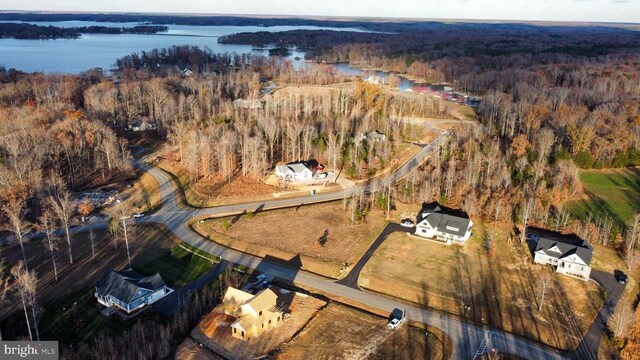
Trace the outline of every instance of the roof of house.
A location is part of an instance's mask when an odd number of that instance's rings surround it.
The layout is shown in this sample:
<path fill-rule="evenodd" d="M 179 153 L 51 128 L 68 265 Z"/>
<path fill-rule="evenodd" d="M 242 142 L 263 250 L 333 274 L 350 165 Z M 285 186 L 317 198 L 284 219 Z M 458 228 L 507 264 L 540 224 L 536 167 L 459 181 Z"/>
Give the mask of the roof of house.
<path fill-rule="evenodd" d="M 250 306 L 257 311 L 266 310 L 275 306 L 277 299 L 277 295 L 270 289 L 265 289 L 251 299 L 246 302 L 245 304 Z"/>
<path fill-rule="evenodd" d="M 457 236 L 464 236 L 468 229 L 470 224 L 470 219 L 437 212 L 427 213 L 425 219 L 431 227 L 436 229 L 440 232 L 449 234 Z"/>
<path fill-rule="evenodd" d="M 125 303 L 129 303 L 138 298 L 144 294 L 158 290 L 166 286 L 166 284 L 158 273 L 147 277 L 141 275 L 135 272 L 131 269 L 127 269 L 122 271 L 107 271 L 103 276 L 96 286 L 96 292 L 103 297 L 109 295 Z"/>
<path fill-rule="evenodd" d="M 381 140 L 386 139 L 386 135 L 376 130 L 375 130 L 366 134 L 367 139 L 374 140 Z"/>
<path fill-rule="evenodd" d="M 231 313 L 235 313 L 240 306 L 249 306 L 255 310 L 259 315 L 256 317 L 246 314 L 238 318 L 232 325 L 241 327 L 243 329 L 247 330 L 254 326 L 258 327 L 266 320 L 283 313 L 275 309 L 277 299 L 277 295 L 270 289 L 265 289 L 256 295 L 251 294 L 235 288 L 229 287 L 224 297 L 223 303 Z"/>
<path fill-rule="evenodd" d="M 233 312 L 242 305 L 252 298 L 254 295 L 232 287 L 229 287 L 226 292 L 223 299 L 223 303 Z"/>
<path fill-rule="evenodd" d="M 291 164 L 286 165 L 295 172 L 293 173 L 301 173 L 305 171 L 310 169 L 303 163 L 293 163 Z"/>
<path fill-rule="evenodd" d="M 594 247 L 584 240 L 576 241 L 571 243 L 569 242 L 556 239 L 552 239 L 541 236 L 538 240 L 536 247 L 535 252 L 541 251 L 548 256 L 551 256 L 560 259 L 574 254 L 578 256 L 585 264 L 589 265 L 592 258 Z M 552 251 L 553 248 L 557 248 L 560 252 Z"/>
<path fill-rule="evenodd" d="M 283 314 L 278 311 L 273 311 L 268 309 L 262 311 L 262 314 L 257 317 L 249 316 L 244 316 L 240 318 L 231 325 L 234 326 L 239 327 L 243 329 L 248 330 L 253 326 L 258 327 L 268 319 L 271 319 L 276 316 Z"/>

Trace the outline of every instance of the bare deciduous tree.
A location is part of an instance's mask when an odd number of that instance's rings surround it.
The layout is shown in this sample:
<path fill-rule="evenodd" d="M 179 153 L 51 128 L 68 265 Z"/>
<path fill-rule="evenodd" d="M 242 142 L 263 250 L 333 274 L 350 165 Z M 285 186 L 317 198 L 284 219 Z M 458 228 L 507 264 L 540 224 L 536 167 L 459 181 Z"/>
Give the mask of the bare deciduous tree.
<path fill-rule="evenodd" d="M 25 235 L 31 228 L 30 224 L 24 220 L 25 207 L 26 203 L 24 199 L 20 198 L 7 203 L 2 206 L 2 211 L 6 216 L 8 220 L 8 225 L 4 228 L 14 234 L 13 240 L 19 243 L 21 250 L 25 268 L 28 270 L 28 265 L 24 245 L 27 239 Z"/>
<path fill-rule="evenodd" d="M 72 248 L 69 228 L 71 224 L 71 218 L 73 214 L 73 201 L 71 200 L 71 196 L 69 192 L 65 190 L 61 190 L 49 197 L 49 203 L 54 213 L 65 230 L 67 244 L 68 246 L 70 264 L 73 264 Z"/>
<path fill-rule="evenodd" d="M 121 226 L 123 237 L 125 242 L 128 262 L 131 267 L 131 259 L 129 241 L 127 229 L 127 221 L 131 216 L 131 210 L 124 202 L 111 211 L 112 218 L 110 227 L 115 227 L 117 228 Z M 112 230 L 116 233 L 119 233 L 119 231 Z"/>
<path fill-rule="evenodd" d="M 549 288 L 552 283 L 552 278 L 549 274 L 545 274 L 541 277 L 540 282 L 540 298 L 539 302 L 538 311 L 541 311 L 544 303 L 546 294 Z"/>
<path fill-rule="evenodd" d="M 633 308 L 628 301 L 623 301 L 618 303 L 610 318 L 609 324 L 612 331 L 616 337 L 622 336 L 629 328 L 634 321 L 634 313 Z"/>
<path fill-rule="evenodd" d="M 87 236 L 90 242 L 92 254 L 92 259 L 95 258 L 95 241 L 97 237 L 97 235 L 93 229 L 91 228 L 88 233 Z"/>
<path fill-rule="evenodd" d="M 39 334 L 37 324 L 36 308 L 37 306 L 36 300 L 37 278 L 35 272 L 26 270 L 22 262 L 20 262 L 11 269 L 11 273 L 15 280 L 15 284 L 23 306 L 24 313 L 28 328 L 30 338 L 33 342 L 34 338 L 31 328 L 32 324 L 35 332 L 35 340 L 39 342 Z M 33 325 L 29 317 L 28 309 L 30 307 L 33 318 Z"/>
<path fill-rule="evenodd" d="M 50 252 L 54 272 L 54 276 L 56 281 L 58 280 L 58 276 L 56 263 L 55 258 L 55 252 L 58 248 L 58 237 L 54 233 L 56 229 L 56 225 L 55 216 L 52 211 L 50 207 L 46 207 L 43 212 L 39 219 L 37 227 L 39 231 L 42 231 L 45 235 L 43 239 L 43 242 Z"/>
<path fill-rule="evenodd" d="M 0 258 L 0 306 L 4 306 L 6 300 L 7 302 L 7 296 L 9 288 L 9 279 L 6 273 L 5 272 L 5 260 L 4 258 Z M 1 330 L 0 328 L 0 341 L 2 341 L 2 337 Z"/>

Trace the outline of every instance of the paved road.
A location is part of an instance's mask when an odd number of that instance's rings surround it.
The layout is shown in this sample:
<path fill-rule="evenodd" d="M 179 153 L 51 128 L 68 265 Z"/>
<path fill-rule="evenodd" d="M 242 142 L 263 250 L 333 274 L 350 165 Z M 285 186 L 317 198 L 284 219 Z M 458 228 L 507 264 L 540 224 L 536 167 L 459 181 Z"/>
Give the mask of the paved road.
<path fill-rule="evenodd" d="M 472 359 L 476 351 L 489 332 L 492 334 L 486 348 L 494 348 L 503 353 L 512 353 L 528 359 L 564 359 L 566 355 L 574 355 L 561 352 L 520 336 L 483 326 L 472 324 L 419 307 L 407 305 L 391 298 L 361 291 L 355 288 L 337 283 L 329 279 L 300 270 L 295 270 L 265 261 L 261 258 L 228 248 L 211 241 L 192 231 L 187 225 L 198 218 L 239 214 L 244 212 L 297 206 L 307 204 L 337 200 L 350 195 L 355 191 L 367 191 L 388 181 L 396 181 L 407 175 L 427 158 L 434 149 L 446 139 L 448 132 L 443 132 L 411 159 L 396 170 L 391 176 L 360 187 L 355 187 L 332 193 L 324 193 L 311 197 L 283 199 L 198 209 L 184 205 L 183 196 L 165 172 L 137 161 L 133 162 L 135 166 L 153 176 L 159 184 L 162 201 L 160 209 L 152 215 L 132 220 L 138 223 L 155 223 L 164 225 L 183 241 L 201 250 L 230 262 L 240 264 L 273 276 L 317 290 L 332 297 L 344 298 L 390 313 L 395 307 L 405 307 L 409 319 L 440 328 L 451 338 L 453 346 L 452 359 Z"/>
<path fill-rule="evenodd" d="M 383 230 L 374 241 L 366 252 L 352 268 L 346 277 L 336 282 L 337 283 L 355 289 L 360 289 L 358 285 L 358 279 L 361 271 L 378 248 L 386 239 L 389 234 L 396 232 L 408 232 L 412 229 L 405 228 L 395 223 L 388 223 Z"/>
<path fill-rule="evenodd" d="M 582 340 L 576 350 L 568 354 L 570 358 L 578 360 L 597 360 L 597 351 L 608 321 L 613 311 L 617 305 L 623 293 L 626 286 L 619 283 L 613 274 L 597 270 L 592 270 L 590 278 L 600 285 L 607 292 L 607 298 L 598 313 L 595 320 L 590 327 Z"/>
<path fill-rule="evenodd" d="M 195 219 L 207 217 L 230 215 L 259 210 L 264 210 L 337 200 L 349 195 L 356 191 L 366 191 L 374 186 L 380 186 L 390 178 L 379 180 L 359 188 L 355 187 L 332 193 L 323 193 L 312 197 L 281 199 L 200 209 L 190 208 L 177 201 L 183 198 L 166 173 L 156 168 L 137 162 L 133 164 L 154 176 L 159 185 L 162 198 L 162 207 L 155 213 L 135 221 L 139 223 L 158 223 L 164 225 L 183 241 L 201 250 L 230 262 L 240 264 L 278 278 L 312 288 L 326 294 L 351 300 L 389 313 L 396 307 L 406 307 L 408 318 L 443 329 L 453 341 L 453 359 L 472 359 L 489 330 L 493 334 L 488 345 L 506 353 L 514 353 L 528 359 L 563 359 L 562 353 L 525 338 L 490 328 L 467 323 L 455 318 L 444 316 L 424 308 L 410 306 L 390 298 L 362 291 L 304 271 L 287 268 L 280 265 L 268 262 L 261 258 L 228 248 L 211 241 L 192 231 L 187 225 Z M 441 143 L 445 140 L 446 131 L 423 148 L 419 153 L 390 176 L 391 181 L 395 181 L 405 176 L 420 164 Z M 369 256 L 376 250 L 373 248 Z"/>

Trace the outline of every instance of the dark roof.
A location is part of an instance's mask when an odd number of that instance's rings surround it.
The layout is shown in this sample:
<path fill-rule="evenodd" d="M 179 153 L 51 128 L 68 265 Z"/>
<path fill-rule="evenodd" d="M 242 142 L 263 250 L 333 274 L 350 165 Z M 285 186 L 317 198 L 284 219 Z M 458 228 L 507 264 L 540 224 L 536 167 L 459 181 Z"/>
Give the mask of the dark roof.
<path fill-rule="evenodd" d="M 431 227 L 436 228 L 439 232 L 453 235 L 458 236 L 464 236 L 468 229 L 470 225 L 470 219 L 456 216 L 448 214 L 437 212 L 425 213 L 426 217 L 425 219 Z"/>
<path fill-rule="evenodd" d="M 588 265 L 590 264 L 592 258 L 594 247 L 584 240 L 574 241 L 566 239 L 553 239 L 541 236 L 538 240 L 536 247 L 535 252 L 542 250 L 546 255 L 558 258 L 559 259 L 575 254 Z M 555 246 L 561 253 L 549 250 Z"/>
<path fill-rule="evenodd" d="M 145 277 L 135 272 L 131 269 L 127 269 L 122 271 L 110 271 L 106 272 L 96 286 L 96 292 L 102 296 L 110 295 L 115 298 L 125 303 L 130 303 L 134 300 L 146 294 L 146 293 L 155 291 L 164 287 L 165 283 L 158 273 Z"/>

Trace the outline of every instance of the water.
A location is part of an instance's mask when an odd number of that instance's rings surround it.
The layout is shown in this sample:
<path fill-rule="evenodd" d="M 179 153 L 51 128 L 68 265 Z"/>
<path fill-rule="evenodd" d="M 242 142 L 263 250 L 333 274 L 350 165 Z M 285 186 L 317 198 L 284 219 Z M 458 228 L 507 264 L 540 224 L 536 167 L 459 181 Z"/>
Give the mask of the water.
<path fill-rule="evenodd" d="M 393 72 L 389 72 L 377 70 L 369 70 L 356 67 L 346 63 L 339 63 L 332 65 L 338 73 L 348 75 L 353 75 L 360 76 L 366 79 L 371 75 L 379 77 L 385 83 L 390 73 L 391 74 L 400 75 Z M 416 87 L 419 84 L 414 81 L 400 76 L 399 75 L 400 83 L 397 88 L 402 91 Z"/>
<path fill-rule="evenodd" d="M 366 30 L 354 28 L 341 28 L 302 26 L 277 26 L 269 27 L 247 26 L 208 26 L 166 25 L 170 28 L 168 32 L 151 35 L 127 34 L 123 35 L 103 34 L 84 34 L 78 39 L 34 40 L 0 39 L 0 65 L 28 72 L 40 71 L 47 73 L 78 73 L 93 68 L 109 69 L 114 67 L 115 60 L 131 53 L 169 47 L 175 45 L 191 45 L 208 48 L 217 53 L 247 53 L 268 55 L 266 51 L 253 50 L 250 45 L 231 45 L 217 43 L 218 37 L 240 32 L 254 32 L 265 31 L 274 32 L 303 29 L 318 30 L 353 31 L 362 32 Z M 129 27 L 140 25 L 136 23 L 118 23 L 75 21 L 65 21 L 61 22 L 31 22 L 36 25 L 65 27 L 100 26 Z M 293 61 L 294 57 L 304 58 L 304 53 L 294 51 L 290 57 Z"/>

